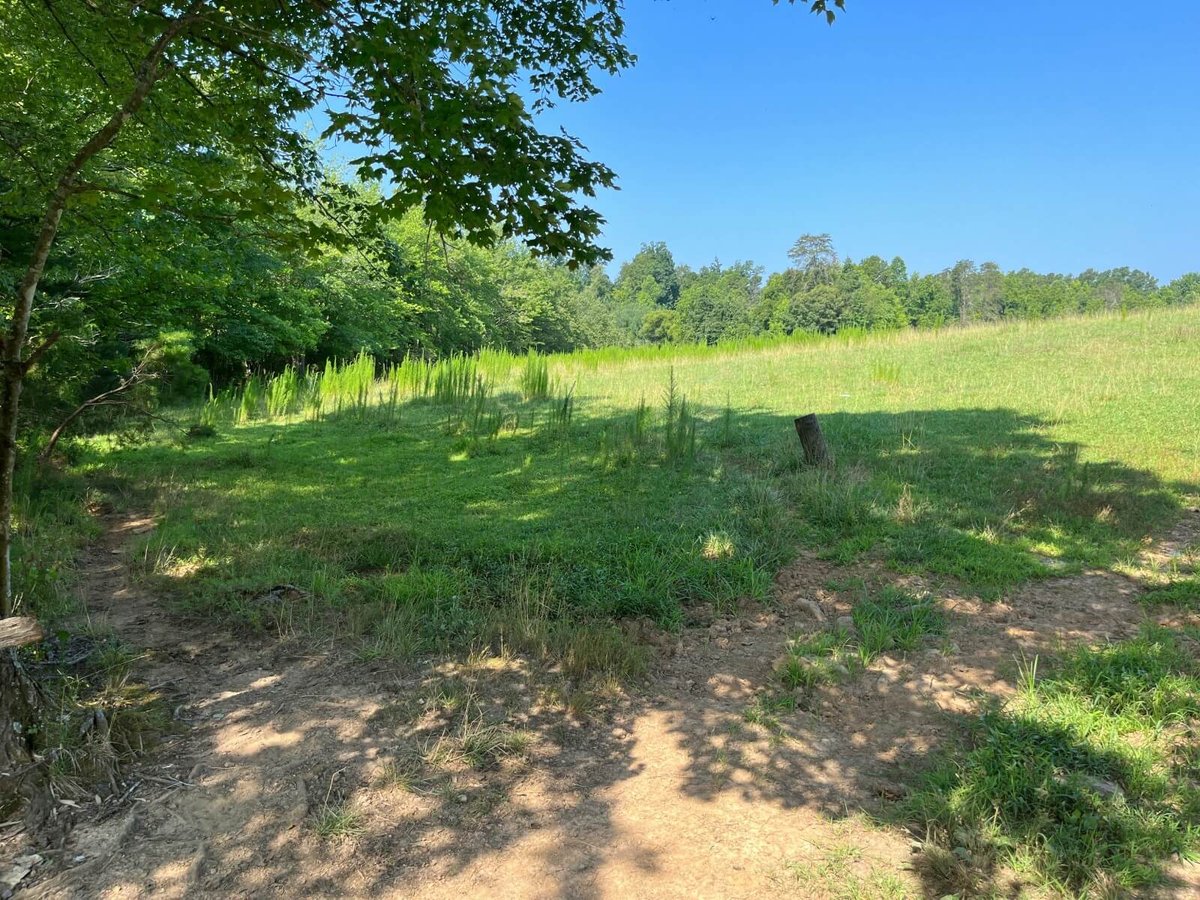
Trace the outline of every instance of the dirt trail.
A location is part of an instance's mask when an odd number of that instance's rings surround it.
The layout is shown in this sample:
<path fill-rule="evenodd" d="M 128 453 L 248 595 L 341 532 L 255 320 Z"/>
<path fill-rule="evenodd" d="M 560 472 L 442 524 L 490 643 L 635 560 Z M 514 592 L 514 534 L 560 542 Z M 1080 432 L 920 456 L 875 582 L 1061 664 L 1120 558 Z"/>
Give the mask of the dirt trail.
<path fill-rule="evenodd" d="M 122 813 L 101 822 L 81 820 L 63 851 L 70 868 L 43 876 L 26 893 L 39 897 L 325 896 L 565 898 L 827 896 L 857 888 L 866 897 L 926 893 L 911 867 L 912 843 L 903 832 L 875 827 L 855 813 L 903 793 L 905 780 L 972 710 L 971 693 L 1006 693 L 1018 656 L 1052 650 L 1060 639 L 1095 640 L 1131 634 L 1146 615 L 1132 600 L 1138 586 L 1117 574 L 1097 572 L 1033 584 L 1002 604 L 986 605 L 940 594 L 953 619 L 946 645 L 901 659 L 884 658 L 851 682 L 825 689 L 807 709 L 784 713 L 770 728 L 747 724 L 745 711 L 773 680 L 772 664 L 790 636 L 817 628 L 810 600 L 829 618 L 849 612 L 845 601 L 822 586 L 845 571 L 805 556 L 778 577 L 775 605 L 734 618 L 709 617 L 687 628 L 644 690 L 571 715 L 540 673 L 511 658 L 428 664 L 412 669 L 360 662 L 298 642 L 248 637 L 169 614 L 152 594 L 128 581 L 125 553 L 132 535 L 154 527 L 148 518 L 114 517 L 82 560 L 84 591 L 92 616 L 150 654 L 140 677 L 173 698 L 183 727 L 129 775 L 138 786 Z M 434 698 L 453 688 L 482 722 L 512 725 L 530 738 L 525 750 L 481 769 L 449 765 L 435 778 L 409 766 L 414 752 L 435 758 L 448 722 Z M 1200 517 L 1192 516 L 1158 551 L 1195 538 Z"/>

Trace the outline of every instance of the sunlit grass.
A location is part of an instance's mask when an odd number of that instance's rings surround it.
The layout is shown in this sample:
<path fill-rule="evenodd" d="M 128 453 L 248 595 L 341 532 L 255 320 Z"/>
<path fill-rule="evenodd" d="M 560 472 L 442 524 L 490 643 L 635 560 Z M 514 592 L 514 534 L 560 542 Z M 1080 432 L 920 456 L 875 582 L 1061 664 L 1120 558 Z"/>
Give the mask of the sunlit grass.
<path fill-rule="evenodd" d="M 948 330 L 763 341 L 717 348 L 614 349 L 547 358 L 498 352 L 435 361 L 413 358 L 380 370 L 366 356 L 313 373 L 290 372 L 211 399 L 201 416 L 216 436 L 182 440 L 172 431 L 150 445 L 126 449 L 96 438 L 85 460 L 156 491 L 163 523 L 141 546 L 142 572 L 193 605 L 292 631 L 336 627 L 371 656 L 407 656 L 501 639 L 590 665 L 638 671 L 612 621 L 639 615 L 673 628 L 696 603 L 730 609 L 745 598 L 768 599 L 773 575 L 802 544 L 844 563 L 871 554 L 897 570 L 954 579 L 966 590 L 994 598 L 1024 581 L 1135 557 L 1146 538 L 1168 527 L 1200 483 L 1200 369 L 1194 365 L 1200 309 Z M 791 419 L 816 411 L 838 461 L 831 471 L 804 467 Z M 513 597 L 529 589 L 546 598 L 535 618 L 512 619 Z M 259 599 L 278 583 L 296 585 L 303 600 L 280 604 Z"/>

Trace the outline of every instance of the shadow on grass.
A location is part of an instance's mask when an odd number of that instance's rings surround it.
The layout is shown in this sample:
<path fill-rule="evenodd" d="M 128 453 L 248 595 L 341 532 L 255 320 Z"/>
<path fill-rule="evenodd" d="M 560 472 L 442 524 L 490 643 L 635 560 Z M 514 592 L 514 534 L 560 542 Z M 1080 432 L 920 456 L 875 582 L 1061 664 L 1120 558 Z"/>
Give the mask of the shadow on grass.
<path fill-rule="evenodd" d="M 323 626 L 322 608 L 356 624 L 338 627 L 336 640 L 374 649 L 355 662 L 300 664 L 269 643 L 249 654 L 232 635 L 209 650 L 195 678 L 214 687 L 200 704 L 223 717 L 198 723 L 189 759 L 220 754 L 240 768 L 207 772 L 204 795 L 241 797 L 220 820 L 201 796 L 172 808 L 185 819 L 220 823 L 215 838 L 187 829 L 149 875 L 159 887 L 252 892 L 282 885 L 315 893 L 378 893 L 470 871 L 479 889 L 518 883 L 546 896 L 585 897 L 605 895 L 604 867 L 646 878 L 663 877 L 667 839 L 711 844 L 714 869 L 742 858 L 738 839 L 713 843 L 710 820 L 672 819 L 673 835 L 651 814 L 642 823 L 617 814 L 618 797 L 638 801 L 632 781 L 645 774 L 679 784 L 675 794 L 648 794 L 642 804 L 689 802 L 698 810 L 736 800 L 767 829 L 786 827 L 780 810 L 837 818 L 889 795 L 889 783 L 930 765 L 946 736 L 962 733 L 966 717 L 948 712 L 933 716 L 919 678 L 880 683 L 883 718 L 841 725 L 814 711 L 766 708 L 784 729 L 755 712 L 783 637 L 775 631 L 735 654 L 716 642 L 663 666 L 651 689 L 582 723 L 569 697 L 612 665 L 607 658 L 565 674 L 553 658 L 438 673 L 432 660 L 478 645 L 493 612 L 522 608 L 530 622 L 609 623 L 617 617 L 644 616 L 675 626 L 690 606 L 729 609 L 744 596 L 767 598 L 771 577 L 801 540 L 823 548 L 827 574 L 865 554 L 881 554 L 896 568 L 946 576 L 987 595 L 1053 572 L 1051 558 L 1071 567 L 1112 565 L 1170 522 L 1195 486 L 1163 483 L 1151 473 L 1111 462 L 1082 463 L 1083 448 L 1049 438 L 1046 423 L 1005 409 L 828 415 L 821 419 L 840 462 L 830 473 L 800 467 L 790 418 L 741 413 L 717 452 L 720 423 L 706 410 L 697 459 L 670 463 L 652 434 L 640 445 L 630 416 L 580 417 L 567 429 L 504 430 L 480 443 L 446 432 L 443 412 L 417 403 L 392 427 L 347 419 L 292 426 L 253 425 L 211 443 L 122 454 L 114 462 L 126 476 L 159 483 L 165 520 L 138 552 L 163 581 L 207 608 L 301 628 Z M 308 611 L 287 619 L 257 602 L 281 584 L 299 586 Z M 970 663 L 994 674 L 1011 662 L 1011 647 L 999 642 Z M 182 865 L 198 838 L 209 848 L 199 869 Z M 550 677 L 562 697 L 537 703 L 529 699 Z M 233 668 L 220 687 L 200 670 L 220 664 Z M 512 734 L 524 734 L 534 751 L 516 752 Z M 284 807 L 296 810 L 283 832 L 275 813 Z M 703 892 L 705 872 L 691 872 L 686 883 Z M 456 706 L 438 692 L 467 692 Z M 229 728 L 264 738 L 238 742 Z M 334 840 L 353 840 L 351 860 Z"/>

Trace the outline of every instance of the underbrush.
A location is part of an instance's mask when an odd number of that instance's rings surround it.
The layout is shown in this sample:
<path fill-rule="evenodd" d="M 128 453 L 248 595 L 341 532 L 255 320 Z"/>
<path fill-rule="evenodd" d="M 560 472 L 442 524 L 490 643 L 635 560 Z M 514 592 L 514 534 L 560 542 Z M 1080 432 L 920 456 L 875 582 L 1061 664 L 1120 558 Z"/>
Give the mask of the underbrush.
<path fill-rule="evenodd" d="M 120 770 L 170 727 L 170 714 L 163 700 L 132 676 L 136 652 L 90 626 L 77 591 L 76 557 L 85 542 L 98 533 L 95 514 L 110 501 L 102 489 L 117 490 L 117 483 L 95 478 L 90 485 L 82 476 L 47 466 L 30 465 L 17 473 L 14 590 L 15 614 L 37 617 L 47 634 L 44 641 L 19 651 L 17 658 L 37 698 L 40 719 L 19 724 L 34 761 L 29 769 L 0 778 L 0 807 L 9 815 L 32 797 L 37 816 L 61 801 L 75 803 L 110 797 L 120 790 Z"/>
<path fill-rule="evenodd" d="M 1142 596 L 1142 601 L 1151 604 L 1162 604 L 1188 610 L 1200 610 L 1200 577 L 1192 576 L 1177 579 L 1151 589 Z"/>
<path fill-rule="evenodd" d="M 1124 896 L 1162 881 L 1164 868 L 1175 855 L 1192 860 L 1200 848 L 1200 747 L 1195 736 L 1200 707 L 1200 672 L 1194 639 L 1149 626 L 1137 638 L 1096 648 L 1078 648 L 1047 672 L 1039 673 L 1037 660 L 1024 667 L 1019 693 L 1006 704 L 988 706 L 972 724 L 969 748 L 952 755 L 925 777 L 922 788 L 906 802 L 905 813 L 929 834 L 921 867 L 939 889 L 970 895 L 985 891 L 1002 868 L 1068 896 Z"/>
<path fill-rule="evenodd" d="M 14 487 L 13 598 L 14 614 L 32 616 L 51 626 L 79 612 L 79 604 L 72 590 L 75 574 L 75 556 L 85 541 L 96 534 L 97 526 L 89 511 L 104 502 L 104 495 L 94 487 L 89 488 L 84 476 L 30 462 L 17 470 Z"/>

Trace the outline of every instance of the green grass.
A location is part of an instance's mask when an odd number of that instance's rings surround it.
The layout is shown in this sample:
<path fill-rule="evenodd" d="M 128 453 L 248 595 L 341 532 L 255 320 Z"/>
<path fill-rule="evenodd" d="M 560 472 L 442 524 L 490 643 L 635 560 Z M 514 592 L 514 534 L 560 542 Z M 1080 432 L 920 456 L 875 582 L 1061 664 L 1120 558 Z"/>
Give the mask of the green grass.
<path fill-rule="evenodd" d="M 362 814 L 346 805 L 336 805 L 323 808 L 316 818 L 314 827 L 318 835 L 328 839 L 333 838 L 352 837 L 362 834 L 365 828 Z"/>
<path fill-rule="evenodd" d="M 1193 577 L 1175 579 L 1166 585 L 1153 588 L 1145 593 L 1142 598 L 1146 603 L 1167 605 L 1189 610 L 1195 610 L 1200 609 L 1200 577 Z"/>
<path fill-rule="evenodd" d="M 860 589 L 861 593 L 852 611 L 853 630 L 838 625 L 789 641 L 785 655 L 776 664 L 775 669 L 784 686 L 789 689 L 810 690 L 820 684 L 835 682 L 867 666 L 884 653 L 907 653 L 919 649 L 928 637 L 945 633 L 945 617 L 932 598 L 915 596 L 899 588 L 886 586 L 877 591 L 868 591 L 864 584 Z"/>
<path fill-rule="evenodd" d="M 136 573 L 174 601 L 228 621 L 338 640 L 361 658 L 419 660 L 483 648 L 546 662 L 563 683 L 561 704 L 585 719 L 590 685 L 638 678 L 649 662 L 628 618 L 677 628 L 694 606 L 729 612 L 745 599 L 770 600 L 773 575 L 804 545 L 840 563 L 866 562 L 992 599 L 1028 580 L 1095 568 L 1126 568 L 1200 496 L 1200 308 L 947 331 L 753 341 L 723 347 L 613 348 L 555 357 L 488 352 L 378 368 L 366 355 L 316 372 L 289 371 L 214 394 L 202 408 L 183 413 L 198 425 L 187 438 L 166 429 L 145 444 L 101 437 L 71 443 L 74 471 L 27 478 L 21 489 L 19 593 L 25 606 L 54 621 L 72 615 L 70 558 L 86 531 L 81 474 L 136 487 L 154 502 L 161 524 L 135 547 Z M 1192 638 L 1153 631 L 1131 642 L 1071 652 L 1037 678 L 1031 668 L 1018 697 L 967 722 L 972 738 L 934 769 L 905 811 L 931 835 L 923 860 L 931 879 L 962 893 L 983 889 L 999 867 L 1066 894 L 1152 884 L 1170 854 L 1196 851 L 1200 763 L 1192 740 L 1200 693 Z M 778 669 L 782 685 L 757 693 L 743 720 L 777 736 L 800 691 L 850 675 L 884 654 L 907 654 L 947 628 L 934 601 L 876 584 L 881 574 L 832 586 L 855 596 L 852 624 L 793 641 Z M 469 696 L 448 682 L 430 702 L 457 722 L 429 752 L 466 768 L 488 768 L 527 753 L 528 734 L 470 713 Z M 818 471 L 804 467 L 791 420 L 817 412 L 838 464 Z M 327 837 L 358 833 L 362 818 L 328 793 L 314 824 Z M 1196 608 L 1196 577 L 1173 571 L 1174 581 L 1146 592 L 1146 602 Z M 77 707 L 100 691 L 126 697 L 124 676 L 80 682 L 64 725 L 78 732 Z M 141 732 L 139 697 L 129 697 L 127 748 Z M 62 754 L 64 780 L 89 770 Z M 406 768 L 396 783 L 418 784 Z"/>
<path fill-rule="evenodd" d="M 1128 892 L 1156 883 L 1173 853 L 1192 859 L 1200 848 L 1200 761 L 1192 735 L 1200 709 L 1200 673 L 1194 644 L 1166 630 L 1148 627 L 1139 638 L 1094 649 L 1076 648 L 1051 672 L 1040 676 L 1035 665 L 1026 668 L 1021 692 L 1006 705 L 987 709 L 973 724 L 971 748 L 953 755 L 926 777 L 923 788 L 907 801 L 907 813 L 932 836 L 925 861 L 945 890 L 978 891 L 1001 865 L 1069 895 L 1118 889 Z"/>
<path fill-rule="evenodd" d="M 1146 536 L 1168 527 L 1200 483 L 1200 373 L 1192 363 L 1200 309 L 1008 325 L 957 331 L 750 342 L 746 346 L 592 351 L 547 359 L 491 352 L 430 363 L 416 359 L 377 373 L 361 358 L 317 374 L 292 373 L 214 398 L 199 417 L 218 429 L 215 437 L 179 440 L 176 431 L 135 449 L 93 439 L 83 450 L 83 462 L 157 491 L 162 526 L 139 548 L 145 575 L 196 608 L 294 631 L 337 626 L 373 656 L 408 657 L 500 638 L 586 666 L 638 671 L 613 620 L 641 615 L 672 628 L 695 603 L 729 609 L 745 598 L 767 599 L 773 574 L 804 544 L 844 563 L 869 555 L 897 570 L 953 578 L 984 597 L 996 597 L 1025 580 L 1134 557 Z M 817 411 L 839 464 L 831 471 L 804 468 L 790 420 Z M 305 599 L 284 605 L 258 602 L 274 584 L 296 585 Z M 514 615 L 515 597 L 538 594 L 537 609 Z M 580 628 L 590 632 L 582 647 L 571 640 Z"/>

